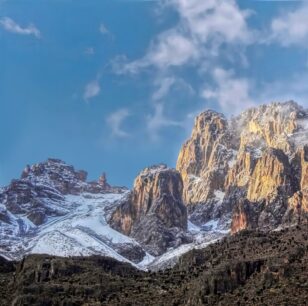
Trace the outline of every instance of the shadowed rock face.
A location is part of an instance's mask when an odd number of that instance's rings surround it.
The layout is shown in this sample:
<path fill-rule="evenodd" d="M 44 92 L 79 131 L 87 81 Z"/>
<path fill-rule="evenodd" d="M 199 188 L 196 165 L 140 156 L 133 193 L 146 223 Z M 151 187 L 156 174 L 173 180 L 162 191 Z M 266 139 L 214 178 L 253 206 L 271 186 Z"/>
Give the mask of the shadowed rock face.
<path fill-rule="evenodd" d="M 297 223 L 306 218 L 308 205 L 307 196 L 308 176 L 307 172 L 308 132 L 308 112 L 293 102 L 269 104 L 250 109 L 235 118 L 228 120 L 221 114 L 211 111 L 206 111 L 198 116 L 190 139 L 184 144 L 180 152 L 177 163 L 177 170 L 181 173 L 184 185 L 183 192 L 183 199 L 188 208 L 190 218 L 196 223 L 202 224 L 212 219 L 220 219 L 224 216 L 229 216 L 232 221 L 232 233 L 247 228 L 255 228 L 272 229 L 278 226 Z"/>
<path fill-rule="evenodd" d="M 181 235 L 181 231 L 187 229 L 187 212 L 182 200 L 182 180 L 180 175 L 176 170 L 168 168 L 164 165 L 160 165 L 144 169 L 135 180 L 133 189 L 127 200 L 119 207 L 114 211 L 109 222 L 113 228 L 133 237 L 143 244 L 148 246 L 150 252 L 154 254 L 160 254 L 175 243 L 180 243 L 182 240 Z"/>

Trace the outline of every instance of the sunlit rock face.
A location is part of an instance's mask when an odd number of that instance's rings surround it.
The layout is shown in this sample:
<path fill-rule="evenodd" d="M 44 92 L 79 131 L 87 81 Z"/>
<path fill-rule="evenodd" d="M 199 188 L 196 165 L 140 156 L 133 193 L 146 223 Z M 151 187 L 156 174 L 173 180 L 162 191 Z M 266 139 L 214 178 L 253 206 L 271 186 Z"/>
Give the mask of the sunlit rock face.
<path fill-rule="evenodd" d="M 228 122 L 224 115 L 213 111 L 205 111 L 196 118 L 191 138 L 185 142 L 179 154 L 177 162 L 177 169 L 182 175 L 184 187 L 183 190 L 183 198 L 188 210 L 192 222 L 196 224 L 200 225 L 214 218 L 219 218 L 223 216 L 227 216 L 230 212 L 230 204 L 227 202 L 223 202 L 225 188 L 224 187 L 224 182 L 230 166 L 233 162 L 235 150 L 234 134 L 230 131 Z"/>
<path fill-rule="evenodd" d="M 236 118 L 240 132 L 240 148 L 244 148 L 248 146 L 257 147 L 263 149 L 267 147 L 278 149 L 290 154 L 294 148 L 293 138 L 291 136 L 300 128 L 301 120 L 306 118 L 306 114 L 295 102 L 288 102 L 286 103 L 274 103 L 267 105 L 263 105 L 259 107 L 250 109 L 244 112 L 238 117 Z"/>
<path fill-rule="evenodd" d="M 249 109 L 238 116 L 228 120 L 221 114 L 211 111 L 207 111 L 199 115 L 196 119 L 191 137 L 183 146 L 178 157 L 177 168 L 182 176 L 184 185 L 183 192 L 184 201 L 188 208 L 190 218 L 200 224 L 212 219 L 229 217 L 231 222 L 231 229 L 233 233 L 246 228 L 258 228 L 271 229 L 285 224 L 299 222 L 303 220 L 307 211 L 307 193 L 308 177 L 307 172 L 308 112 L 294 102 L 274 103 Z"/>
<path fill-rule="evenodd" d="M 269 149 L 264 151 L 262 155 L 258 160 L 254 169 L 251 175 L 248 186 L 247 199 L 252 202 L 260 202 L 264 200 L 270 202 L 274 200 L 279 196 L 283 194 L 288 197 L 294 193 L 296 186 L 293 187 L 293 182 L 292 171 L 288 158 L 283 151 L 275 149 Z"/>
<path fill-rule="evenodd" d="M 168 168 L 164 165 L 159 165 L 144 169 L 135 180 L 133 189 L 127 200 L 120 206 L 115 211 L 112 215 L 110 221 L 111 226 L 125 234 L 134 237 L 146 247 L 148 251 L 154 255 L 162 254 L 168 247 L 175 246 L 182 243 L 185 235 L 181 233 L 187 229 L 187 212 L 182 200 L 182 193 L 183 185 L 181 177 L 178 171 Z"/>
<path fill-rule="evenodd" d="M 228 123 L 226 119 L 222 114 L 211 111 L 206 111 L 198 116 L 195 120 L 195 124 L 193 129 L 191 138 L 184 144 L 179 154 L 177 165 L 177 169 L 182 175 L 184 186 L 183 194 L 184 200 L 187 205 L 194 205 L 201 202 L 205 202 L 214 196 L 214 190 L 223 190 L 224 178 L 227 175 L 228 163 L 232 156 L 231 136 L 228 130 Z"/>
<path fill-rule="evenodd" d="M 306 144 L 304 147 L 300 148 L 295 156 L 294 161 L 295 159 L 294 165 L 296 172 L 294 176 L 299 182 L 299 187 L 297 191 L 293 195 L 293 196 L 288 199 L 288 209 L 285 215 L 285 222 L 296 223 L 300 223 L 308 214 L 308 147 Z"/>

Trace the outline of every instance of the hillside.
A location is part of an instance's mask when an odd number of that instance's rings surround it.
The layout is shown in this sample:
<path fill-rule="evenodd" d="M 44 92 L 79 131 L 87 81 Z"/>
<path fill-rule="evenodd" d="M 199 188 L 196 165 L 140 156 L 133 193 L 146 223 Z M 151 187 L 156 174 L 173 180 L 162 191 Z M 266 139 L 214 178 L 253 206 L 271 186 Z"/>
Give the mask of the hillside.
<path fill-rule="evenodd" d="M 1 305 L 9 305 L 14 300 L 13 305 L 118 305 L 275 305 L 306 305 L 308 294 L 308 239 L 307 235 L 308 225 L 300 226 L 266 234 L 260 232 L 244 231 L 231 237 L 226 238 L 201 250 L 189 252 L 181 258 L 179 262 L 174 268 L 156 272 L 142 272 L 124 263 L 120 263 L 112 259 L 101 257 L 85 257 L 63 258 L 40 255 L 32 255 L 17 263 L 8 263 L 2 259 L 0 268 L 1 290 L 0 297 Z"/>

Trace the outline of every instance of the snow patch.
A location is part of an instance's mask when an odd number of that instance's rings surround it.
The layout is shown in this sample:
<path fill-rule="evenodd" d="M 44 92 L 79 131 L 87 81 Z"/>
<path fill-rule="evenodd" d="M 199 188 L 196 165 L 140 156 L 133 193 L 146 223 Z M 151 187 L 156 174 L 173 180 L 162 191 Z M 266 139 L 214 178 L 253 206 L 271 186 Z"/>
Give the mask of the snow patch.
<path fill-rule="evenodd" d="M 215 190 L 214 193 L 215 198 L 221 203 L 222 203 L 225 196 L 225 192 L 219 190 Z"/>

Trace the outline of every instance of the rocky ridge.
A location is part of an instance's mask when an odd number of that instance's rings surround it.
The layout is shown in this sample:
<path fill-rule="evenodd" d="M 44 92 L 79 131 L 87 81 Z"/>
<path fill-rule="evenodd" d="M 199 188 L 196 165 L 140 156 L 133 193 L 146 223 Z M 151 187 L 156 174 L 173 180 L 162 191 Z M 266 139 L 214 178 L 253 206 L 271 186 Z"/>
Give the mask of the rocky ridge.
<path fill-rule="evenodd" d="M 248 110 L 236 117 L 228 120 L 222 114 L 211 111 L 207 111 L 199 115 L 196 119 L 191 137 L 182 147 L 177 163 L 177 170 L 182 174 L 184 185 L 184 200 L 190 213 L 190 219 L 199 225 L 213 219 L 219 219 L 222 224 L 226 222 L 227 215 L 232 224 L 231 228 L 233 233 L 247 228 L 270 229 L 297 223 L 307 217 L 307 177 L 308 111 L 293 102 L 265 104 Z"/>
<path fill-rule="evenodd" d="M 25 168 L 20 179 L 12 181 L 10 185 L 0 189 L 0 254 L 12 259 L 20 259 L 24 254 L 41 253 L 64 256 L 86 256 L 103 254 L 135 265 L 157 269 L 174 265 L 180 256 L 191 249 L 200 248 L 228 234 L 248 229 L 272 230 L 300 224 L 306 221 L 308 214 L 308 111 L 293 102 L 269 104 L 250 109 L 235 118 L 228 119 L 222 114 L 212 111 L 205 111 L 196 118 L 191 138 L 186 141 L 179 154 L 176 170 L 161 164 L 146 168 L 137 176 L 132 190 L 109 186 L 105 173 L 96 181 L 88 183 L 86 171 L 78 171 L 60 160 L 52 159 Z"/>

